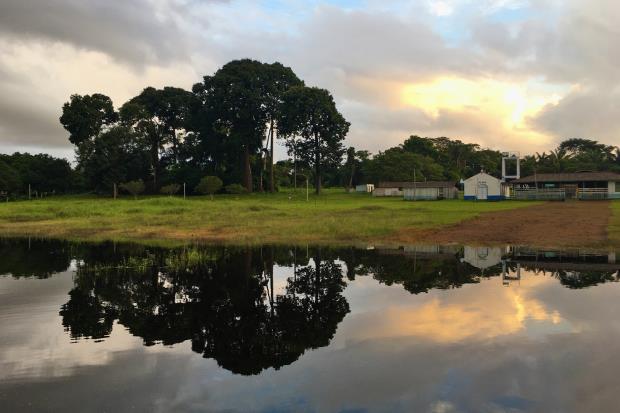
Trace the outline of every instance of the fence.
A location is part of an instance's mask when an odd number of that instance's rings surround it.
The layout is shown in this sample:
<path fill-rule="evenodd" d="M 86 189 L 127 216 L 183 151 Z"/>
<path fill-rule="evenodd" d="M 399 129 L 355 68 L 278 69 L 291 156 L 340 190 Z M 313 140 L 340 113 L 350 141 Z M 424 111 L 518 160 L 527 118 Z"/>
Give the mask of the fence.
<path fill-rule="evenodd" d="M 620 199 L 620 193 L 610 193 L 607 188 L 579 188 L 577 194 L 577 198 L 580 200 L 601 200 L 616 199 Z"/>
<path fill-rule="evenodd" d="M 512 199 L 518 200 L 547 201 L 563 201 L 567 199 L 567 194 L 565 188 L 555 188 L 539 189 L 533 188 L 531 189 L 517 189 L 513 190 L 513 195 Z M 620 199 L 620 192 L 611 193 L 610 194 L 606 188 L 578 188 L 575 198 L 579 200 L 605 200 Z"/>
<path fill-rule="evenodd" d="M 533 188 L 531 189 L 515 189 L 513 192 L 513 199 L 517 200 L 548 201 L 564 201 L 566 198 L 566 193 L 565 189 L 559 188 L 555 188 L 539 189 Z"/>

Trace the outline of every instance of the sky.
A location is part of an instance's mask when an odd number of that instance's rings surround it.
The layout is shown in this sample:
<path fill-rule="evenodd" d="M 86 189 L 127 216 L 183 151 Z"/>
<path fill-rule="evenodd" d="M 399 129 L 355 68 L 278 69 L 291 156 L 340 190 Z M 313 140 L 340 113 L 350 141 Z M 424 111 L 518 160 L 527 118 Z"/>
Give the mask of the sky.
<path fill-rule="evenodd" d="M 147 0 L 118 1 L 100 0 L 0 0 L 0 152 L 44 152 L 73 160 L 73 148 L 58 120 L 63 103 L 73 94 L 104 93 L 112 98 L 117 108 L 147 86 L 188 88 L 232 59 L 248 58 L 290 66 L 307 84 L 331 90 L 340 111 L 352 125 L 345 144 L 376 152 L 398 144 L 411 135 L 430 137 L 445 136 L 499 150 L 528 154 L 553 149 L 562 139 L 584 137 L 615 145 L 620 127 L 620 28 L 620 3 L 615 0 Z"/>

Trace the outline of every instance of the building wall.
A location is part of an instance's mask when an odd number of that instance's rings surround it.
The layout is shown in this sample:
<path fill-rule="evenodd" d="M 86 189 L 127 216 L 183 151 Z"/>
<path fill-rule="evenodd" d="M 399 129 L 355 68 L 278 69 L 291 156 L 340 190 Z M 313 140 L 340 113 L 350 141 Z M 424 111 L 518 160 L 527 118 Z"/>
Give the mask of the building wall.
<path fill-rule="evenodd" d="M 414 198 L 420 200 L 435 200 L 439 198 L 439 192 L 440 192 L 439 188 L 416 188 L 415 190 L 412 188 L 405 188 L 404 191 L 404 198 L 407 200 L 414 200 Z"/>
<path fill-rule="evenodd" d="M 500 200 L 504 198 L 502 191 L 501 181 L 494 177 L 485 173 L 480 173 L 464 181 L 464 199 L 469 200 L 474 200 L 478 199 L 478 190 L 480 183 L 486 183 L 488 190 L 487 200 Z"/>
<path fill-rule="evenodd" d="M 370 193 L 373 192 L 374 188 L 374 185 L 372 184 L 364 184 L 360 185 L 357 185 L 356 188 L 356 192 L 366 193 Z"/>
<path fill-rule="evenodd" d="M 402 197 L 403 195 L 403 191 L 400 191 L 399 188 L 375 188 L 373 192 L 373 196 L 382 197 Z"/>
<path fill-rule="evenodd" d="M 608 193 L 615 193 L 617 189 L 620 189 L 620 188 L 617 188 L 617 183 L 613 181 L 609 181 L 611 182 L 608 182 Z"/>

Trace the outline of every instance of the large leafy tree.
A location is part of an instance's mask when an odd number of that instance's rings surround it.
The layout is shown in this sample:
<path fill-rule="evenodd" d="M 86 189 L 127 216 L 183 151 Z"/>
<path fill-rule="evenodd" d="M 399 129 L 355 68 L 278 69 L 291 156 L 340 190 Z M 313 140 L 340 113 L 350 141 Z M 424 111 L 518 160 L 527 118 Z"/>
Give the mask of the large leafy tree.
<path fill-rule="evenodd" d="M 105 192 L 109 193 L 114 184 L 140 179 L 148 173 L 149 162 L 148 155 L 140 146 L 140 141 L 136 139 L 135 132 L 125 126 L 119 125 L 109 129 L 95 138 L 90 146 L 89 156 L 84 158 L 82 164 L 82 170 L 90 186 L 98 192 Z"/>
<path fill-rule="evenodd" d="M 303 82 L 296 76 L 292 69 L 277 62 L 272 64 L 264 65 L 266 76 L 264 95 L 266 114 L 269 125 L 267 138 L 268 138 L 269 155 L 270 167 L 269 171 L 270 191 L 275 192 L 274 167 L 274 136 L 276 135 L 278 127 L 278 121 L 281 117 L 282 101 L 284 95 L 291 87 L 298 86 L 302 86 Z"/>
<path fill-rule="evenodd" d="M 169 87 L 158 89 L 148 87 L 121 107 L 120 116 L 123 123 L 133 129 L 136 133 L 137 138 L 141 140 L 143 147 L 147 148 L 150 158 L 153 190 L 157 189 L 160 184 L 163 167 L 162 158 L 169 146 L 172 152 L 170 157 L 175 164 L 178 159 L 180 138 L 184 132 L 193 96 L 190 92 L 179 88 Z"/>
<path fill-rule="evenodd" d="M 69 138 L 70 142 L 79 147 L 84 143 L 95 138 L 100 132 L 104 126 L 114 124 L 118 119 L 118 114 L 115 112 L 112 101 L 109 97 L 101 94 L 85 95 L 83 96 L 75 94 L 70 97 L 70 101 L 63 105 L 60 122 L 63 126 L 70 134 Z"/>
<path fill-rule="evenodd" d="M 13 168 L 6 162 L 0 159 L 0 192 L 13 193 L 19 191 L 20 187 L 22 183 L 18 172 Z"/>
<path fill-rule="evenodd" d="M 366 167 L 365 173 L 370 180 L 376 183 L 383 181 L 409 181 L 440 180 L 444 178 L 444 168 L 429 157 L 405 151 L 400 148 L 391 148 L 376 155 L 373 159 Z"/>
<path fill-rule="evenodd" d="M 15 153 L 12 155 L 3 157 L 18 173 L 24 186 L 30 185 L 32 189 L 41 192 L 47 192 L 64 193 L 70 190 L 74 182 L 74 173 L 68 161 L 64 159 L 55 158 L 46 154 L 38 154 L 34 155 L 26 153 Z"/>
<path fill-rule="evenodd" d="M 268 116 L 265 98 L 266 82 L 265 65 L 257 61 L 245 59 L 231 62 L 225 65 L 212 76 L 205 76 L 202 83 L 194 84 L 193 91 L 203 106 L 203 119 L 209 123 L 203 130 L 214 130 L 208 135 L 218 135 L 225 138 L 228 144 L 241 150 L 241 162 L 243 173 L 243 184 L 249 192 L 253 190 L 252 180 L 251 157 L 261 149 L 267 126 Z"/>
<path fill-rule="evenodd" d="M 290 89 L 283 96 L 281 108 L 280 131 L 282 136 L 287 137 L 296 136 L 300 139 L 289 140 L 289 145 L 295 145 L 293 149 L 299 159 L 314 170 L 315 186 L 316 193 L 320 194 L 322 182 L 321 177 L 323 169 L 340 165 L 344 151 L 343 142 L 351 124 L 338 112 L 333 98 L 327 90 L 314 87 L 298 86 Z"/>

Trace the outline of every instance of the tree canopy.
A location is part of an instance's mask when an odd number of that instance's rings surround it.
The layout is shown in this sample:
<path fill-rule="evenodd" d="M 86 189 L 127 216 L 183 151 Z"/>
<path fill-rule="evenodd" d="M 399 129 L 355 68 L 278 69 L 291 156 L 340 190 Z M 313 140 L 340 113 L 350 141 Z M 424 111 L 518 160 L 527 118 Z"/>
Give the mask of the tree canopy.
<path fill-rule="evenodd" d="M 183 184 L 193 192 L 203 176 L 217 176 L 224 186 L 237 193 L 239 184 L 248 192 L 268 190 L 275 191 L 278 186 L 296 186 L 300 178 L 312 180 L 317 194 L 324 185 L 351 187 L 358 184 L 385 181 L 442 180 L 459 181 L 484 170 L 498 177 L 501 173 L 502 152 L 458 139 L 411 135 L 400 144 L 374 154 L 351 147 L 345 150 L 344 141 L 351 125 L 340 112 L 330 91 L 316 87 L 309 87 L 288 67 L 278 62 L 266 63 L 249 59 L 230 61 L 213 73 L 207 75 L 189 91 L 175 87 L 148 87 L 115 110 L 112 100 L 103 94 L 73 95 L 63 107 L 60 122 L 69 133 L 69 141 L 75 145 L 77 163 L 75 171 L 53 159 L 3 160 L 3 187 L 18 188 L 30 184 L 48 191 L 66 191 L 68 181 L 74 185 L 82 176 L 88 189 L 103 193 L 111 193 L 112 187 L 123 182 L 143 180 L 149 193 L 159 193 L 162 187 Z M 616 146 L 606 145 L 589 138 L 572 138 L 561 142 L 554 150 L 525 156 L 522 161 L 522 176 L 540 172 L 565 172 L 589 170 L 620 171 L 620 155 Z M 275 139 L 280 139 L 286 146 L 290 159 L 274 162 Z M 73 179 L 58 178 L 73 173 Z"/>

